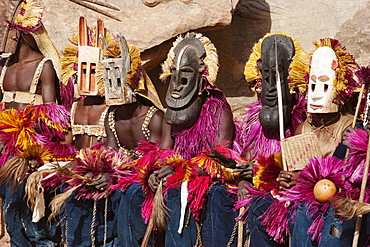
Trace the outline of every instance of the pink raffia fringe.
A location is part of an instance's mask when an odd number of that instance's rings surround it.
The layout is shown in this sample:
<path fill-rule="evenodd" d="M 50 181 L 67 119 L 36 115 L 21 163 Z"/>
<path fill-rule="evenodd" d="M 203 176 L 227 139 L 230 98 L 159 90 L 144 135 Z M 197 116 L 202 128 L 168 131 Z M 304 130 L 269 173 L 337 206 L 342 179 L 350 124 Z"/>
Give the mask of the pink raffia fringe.
<path fill-rule="evenodd" d="M 93 147 L 80 150 L 80 154 L 76 159 L 77 164 L 71 169 L 78 175 L 83 176 L 88 173 L 92 173 L 92 177 L 96 177 L 98 174 L 103 173 L 114 174 L 114 169 L 123 159 L 115 150 L 104 146 L 102 143 Z M 73 177 L 68 181 L 69 185 L 66 189 L 67 190 L 77 187 L 76 192 L 75 199 L 88 199 L 99 200 L 103 198 L 108 196 L 112 191 L 110 187 L 113 183 L 113 177 L 111 176 L 108 182 L 107 188 L 110 188 L 103 191 L 98 191 L 95 187 L 91 186 L 85 185 L 85 180 L 78 178 Z"/>
<path fill-rule="evenodd" d="M 345 182 L 345 188 L 347 192 L 347 196 L 354 200 L 358 200 L 359 198 L 364 168 L 366 160 L 367 147 L 368 143 L 368 135 L 366 131 L 362 129 L 357 129 L 349 133 L 347 142 L 349 147 L 348 158 L 347 166 L 345 170 L 347 174 L 345 176 L 349 178 Z M 366 188 L 365 193 L 364 202 L 370 202 L 370 179 L 368 179 Z"/>
<path fill-rule="evenodd" d="M 35 145 L 42 145 L 44 146 L 51 142 L 58 142 L 63 141 L 68 130 L 69 126 L 69 118 L 70 114 L 65 107 L 55 104 L 43 104 L 41 105 L 29 105 L 22 109 L 17 109 L 5 110 L 0 112 L 0 141 L 5 144 L 0 163 L 1 167 L 3 165 L 8 157 L 14 156 L 27 149 L 28 146 Z"/>
<path fill-rule="evenodd" d="M 242 150 L 241 155 L 249 160 L 257 159 L 263 157 L 269 157 L 274 154 L 281 152 L 279 133 L 269 130 L 264 130 L 261 125 L 259 119 L 259 113 L 262 108 L 262 104 L 260 100 L 249 105 L 245 106 L 246 112 L 244 115 L 244 119 L 240 123 L 240 128 L 242 131 L 238 133 L 237 139 Z M 305 120 L 306 116 L 306 101 L 303 95 L 296 94 L 296 103 L 292 110 L 292 119 L 290 124 L 285 132 L 285 138 L 289 137 L 293 135 L 295 130 L 299 124 Z"/>
<path fill-rule="evenodd" d="M 117 178 L 116 183 L 110 187 L 114 190 L 119 189 L 124 191 L 131 185 L 134 183 L 140 183 L 140 179 L 141 173 L 140 168 L 135 161 L 129 158 L 126 158 L 122 160 L 120 165 L 115 169 L 115 173 L 113 176 Z M 137 145 L 135 150 L 141 157 L 145 157 L 149 159 L 154 158 L 150 155 L 146 156 L 149 152 L 153 153 L 159 150 L 159 143 L 155 143 L 147 141 L 141 140 Z M 154 161 L 148 161 L 149 163 Z"/>
<path fill-rule="evenodd" d="M 298 205 L 303 203 L 308 212 L 309 217 L 313 217 L 313 222 L 309 228 L 307 233 L 312 235 L 312 240 L 319 242 L 324 222 L 322 217 L 325 212 L 331 205 L 330 201 L 326 202 L 320 202 L 316 200 L 313 191 L 315 184 L 322 179 L 328 179 L 334 183 L 338 192 L 335 196 L 343 196 L 344 190 L 344 178 L 346 177 L 346 173 L 343 168 L 346 166 L 345 162 L 335 157 L 322 157 L 318 158 L 312 158 L 309 163 L 300 173 L 297 181 L 297 185 L 292 189 L 287 191 L 286 195 L 282 198 L 281 202 L 289 202 L 293 203 L 293 209 L 297 210 Z"/>
<path fill-rule="evenodd" d="M 176 153 L 180 155 L 185 159 L 190 159 L 200 154 L 204 150 L 209 149 L 209 145 L 214 146 L 217 136 L 219 132 L 219 127 L 224 107 L 229 107 L 227 103 L 215 97 L 210 96 L 202 107 L 200 115 L 197 120 L 195 124 L 190 128 L 182 131 L 178 133 L 174 134 L 175 142 L 174 149 Z"/>

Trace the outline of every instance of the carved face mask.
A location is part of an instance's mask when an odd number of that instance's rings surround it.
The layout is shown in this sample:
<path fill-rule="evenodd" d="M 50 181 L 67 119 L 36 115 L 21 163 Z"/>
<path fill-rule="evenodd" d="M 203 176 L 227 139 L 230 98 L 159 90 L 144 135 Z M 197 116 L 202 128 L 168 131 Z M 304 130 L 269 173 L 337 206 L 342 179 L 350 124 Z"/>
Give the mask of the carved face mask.
<path fill-rule="evenodd" d="M 133 91 L 132 87 L 126 82 L 126 78 L 130 70 L 130 60 L 129 49 L 126 41 L 123 35 L 120 34 L 117 36 L 121 51 L 121 58 L 103 58 L 101 62 L 102 62 L 104 82 L 106 105 L 118 105 L 129 104 L 137 101 Z M 101 35 L 101 41 L 104 50 L 107 45 L 106 41 Z"/>
<path fill-rule="evenodd" d="M 85 20 L 82 16 L 79 21 L 79 31 L 78 35 L 79 39 L 78 56 L 78 77 L 77 81 L 78 87 L 78 91 L 79 95 L 88 95 L 92 96 L 98 94 L 98 90 L 97 81 L 95 75 L 98 62 L 99 63 L 101 55 L 101 51 L 100 47 L 89 46 L 89 34 L 88 36 L 89 30 Z M 100 30 L 99 26 L 97 29 Z"/>
<path fill-rule="evenodd" d="M 312 113 L 329 113 L 338 112 L 339 108 L 338 104 L 333 103 L 334 99 L 334 81 L 336 77 L 335 69 L 338 65 L 334 51 L 328 47 L 319 47 L 310 58 L 310 63 L 311 67 L 309 80 L 308 95 L 308 107 L 307 112 Z"/>
<path fill-rule="evenodd" d="M 182 40 L 174 50 L 175 56 L 173 63 L 169 87 L 165 98 L 168 108 L 165 115 L 165 119 L 167 123 L 189 127 L 195 122 L 199 115 L 202 103 L 201 97 L 200 97 L 202 73 L 204 70 L 204 65 L 202 58 L 205 54 L 205 50 L 201 41 L 193 37 L 189 37 Z"/>
<path fill-rule="evenodd" d="M 261 96 L 262 108 L 259 114 L 259 119 L 262 126 L 266 129 L 277 131 L 279 130 L 278 94 L 277 89 L 277 78 L 276 71 L 278 70 L 282 92 L 283 112 L 284 126 L 286 127 L 290 121 L 292 105 L 292 96 L 289 92 L 288 83 L 288 72 L 290 63 L 294 54 L 294 46 L 293 42 L 289 37 L 282 35 L 273 35 L 264 39 L 262 43 L 262 56 L 259 65 L 262 75 L 262 87 Z M 277 63 L 278 69 L 276 66 Z"/>

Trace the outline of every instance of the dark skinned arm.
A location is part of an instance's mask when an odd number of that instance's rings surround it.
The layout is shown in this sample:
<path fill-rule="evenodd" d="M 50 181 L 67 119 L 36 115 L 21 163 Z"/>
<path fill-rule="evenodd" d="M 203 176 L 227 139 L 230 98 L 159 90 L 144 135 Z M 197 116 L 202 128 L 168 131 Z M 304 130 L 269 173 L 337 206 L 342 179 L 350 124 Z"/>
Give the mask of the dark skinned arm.
<path fill-rule="evenodd" d="M 154 192 L 157 190 L 159 183 L 160 180 L 172 174 L 173 170 L 170 166 L 166 165 L 160 169 L 156 171 L 155 171 L 149 176 L 148 183 L 150 187 Z M 172 149 L 174 145 L 174 141 L 171 137 L 171 125 L 167 124 L 163 118 L 161 125 L 161 135 L 160 148 L 161 150 L 166 149 Z"/>
<path fill-rule="evenodd" d="M 149 127 L 150 132 L 150 136 L 148 141 L 157 143 L 161 141 L 162 133 L 162 123 L 164 114 L 162 112 L 158 111 L 153 115 L 153 116 L 148 127 Z"/>
<path fill-rule="evenodd" d="M 235 133 L 235 128 L 233 120 L 233 115 L 231 111 L 227 108 L 224 108 L 221 117 L 219 129 L 219 133 L 216 140 L 215 145 L 216 146 L 220 144 L 225 141 L 229 141 L 228 142 L 227 148 L 232 148 L 233 144 L 233 141 Z"/>
<path fill-rule="evenodd" d="M 172 149 L 174 146 L 174 142 L 171 136 L 171 125 L 167 124 L 163 118 L 161 128 L 162 128 L 161 132 L 162 132 L 161 136 L 160 147 L 161 150 L 166 149 Z"/>
<path fill-rule="evenodd" d="M 224 108 L 223 114 L 221 115 L 220 130 L 220 134 L 217 141 L 216 145 L 221 143 L 226 140 L 229 140 L 227 148 L 232 148 L 235 131 L 232 112 L 228 108 Z M 243 163 L 237 164 L 237 169 L 234 170 L 240 172 L 240 177 L 238 181 L 238 200 L 245 198 L 249 191 L 245 187 L 247 184 L 252 186 L 253 171 L 253 163 Z"/>
<path fill-rule="evenodd" d="M 57 98 L 56 93 L 56 84 L 58 84 L 58 82 L 56 79 L 56 74 L 52 63 L 50 60 L 45 62 L 40 78 L 41 83 L 42 93 L 43 102 L 46 103 L 55 103 Z"/>

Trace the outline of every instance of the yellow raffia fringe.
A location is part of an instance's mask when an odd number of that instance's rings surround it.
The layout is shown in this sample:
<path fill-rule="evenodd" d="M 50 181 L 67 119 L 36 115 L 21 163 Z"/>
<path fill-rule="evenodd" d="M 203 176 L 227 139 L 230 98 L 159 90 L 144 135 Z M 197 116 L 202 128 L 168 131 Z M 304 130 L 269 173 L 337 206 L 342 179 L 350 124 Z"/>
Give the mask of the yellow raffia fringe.
<path fill-rule="evenodd" d="M 47 126 L 60 132 L 62 132 L 67 133 L 69 129 L 68 128 L 64 128 L 61 124 L 56 123 L 52 123 L 52 120 L 48 117 L 47 117 L 45 112 L 44 111 L 40 111 L 38 117 L 37 115 L 35 120 L 35 116 L 33 116 L 33 117 L 35 121 L 39 120 L 37 118 L 42 119 Z"/>
<path fill-rule="evenodd" d="M 297 68 L 303 69 L 308 71 L 309 56 L 302 48 L 297 40 L 291 36 L 281 32 L 276 32 L 274 33 L 268 33 L 262 38 L 253 46 L 251 55 L 245 65 L 244 72 L 245 78 L 247 82 L 250 82 L 258 79 L 262 79 L 262 75 L 258 67 L 257 62 L 261 57 L 261 46 L 264 39 L 270 36 L 275 35 L 283 35 L 289 37 L 293 42 L 295 50 L 295 54 L 294 54 L 292 63 L 290 65 L 290 70 L 288 79 L 292 80 L 290 84 L 291 92 L 292 94 L 295 88 L 297 88 L 301 94 L 307 89 L 303 86 L 305 85 L 304 74 L 299 74 L 300 70 L 297 71 Z M 291 73 L 293 74 L 291 79 Z"/>
<path fill-rule="evenodd" d="M 35 159 L 42 160 L 42 161 L 44 164 L 48 163 L 53 160 L 53 155 L 42 147 L 41 145 L 29 145 L 28 147 L 19 154 L 19 156 L 23 157 L 29 160 L 31 159 Z"/>
<path fill-rule="evenodd" d="M 213 43 L 206 37 L 199 33 L 195 33 L 195 37 L 201 41 L 205 48 L 206 52 L 206 56 L 203 61 L 208 69 L 208 75 L 204 74 L 208 81 L 212 86 L 217 86 L 215 84 L 219 67 L 218 62 L 218 57 L 217 50 Z M 184 37 L 180 35 L 177 38 L 169 52 L 166 59 L 162 65 L 162 73 L 159 78 L 164 81 L 166 78 L 172 74 L 171 69 L 175 55 L 174 53 L 174 49 L 184 38 L 189 37 L 189 33 Z"/>
<path fill-rule="evenodd" d="M 262 78 L 262 76 L 257 64 L 258 59 L 262 58 L 261 57 L 261 47 L 263 39 L 267 36 L 271 36 L 273 34 L 267 34 L 256 43 L 254 45 L 252 49 L 252 53 L 250 55 L 248 60 L 245 65 L 244 71 L 244 75 L 247 82 L 249 82 Z"/>
<path fill-rule="evenodd" d="M 180 155 L 173 155 L 175 156 L 171 156 L 167 158 L 166 157 L 165 164 L 172 164 L 181 165 L 183 169 L 185 172 L 184 176 L 180 182 L 189 181 L 193 173 L 192 172 L 192 167 L 188 165 L 190 164 L 188 162 L 184 161 Z"/>
<path fill-rule="evenodd" d="M 290 69 L 288 77 L 289 83 L 290 93 L 293 94 L 294 92 L 298 92 L 301 94 L 305 94 L 307 91 L 307 83 L 305 75 L 310 73 L 309 72 L 309 55 L 305 52 L 301 52 L 303 53 L 297 54 L 295 55 L 290 65 Z"/>
<path fill-rule="evenodd" d="M 8 127 L 1 130 L 6 133 L 14 132 L 13 136 L 17 139 L 15 144 L 18 149 L 22 150 L 26 150 L 29 145 L 36 145 L 37 143 L 33 136 L 35 131 L 32 125 L 30 124 L 28 119 L 24 117 L 23 118 L 19 116 L 20 112 L 15 109 L 9 109 L 11 110 L 2 111 L 0 114 L 0 126 L 6 126 Z"/>
<path fill-rule="evenodd" d="M 258 188 L 263 184 L 267 184 L 267 181 L 264 181 L 262 180 L 263 174 L 266 168 L 265 166 L 260 166 L 258 170 L 254 176 L 253 179 L 253 183 L 256 188 Z M 277 164 L 279 168 L 283 169 L 281 154 L 282 153 L 277 153 L 275 154 L 274 155 L 274 160 L 276 164 Z"/>
<path fill-rule="evenodd" d="M 234 169 L 224 167 L 218 162 L 215 159 L 207 157 L 206 155 L 200 155 L 202 156 L 197 156 L 191 159 L 191 161 L 197 164 L 200 168 L 204 169 L 208 172 L 207 173 L 211 175 L 211 177 L 215 177 L 219 179 L 223 178 L 228 181 L 233 181 L 235 178 L 235 174 L 231 171 Z"/>
<path fill-rule="evenodd" d="M 79 35 L 75 34 L 69 39 L 69 42 L 64 48 L 61 59 L 62 75 L 62 80 L 63 84 L 67 85 L 68 83 L 69 78 L 76 74 L 77 74 L 77 70 L 74 69 L 73 66 L 78 64 L 78 59 L 77 55 L 78 51 L 78 46 L 75 44 L 78 44 L 78 36 Z"/>
<path fill-rule="evenodd" d="M 27 0 L 26 2 L 22 2 L 21 7 L 21 9 L 24 9 L 24 15 L 18 14 L 15 23 L 22 26 L 23 27 L 28 28 L 32 28 L 37 26 L 42 17 L 43 8 L 41 4 L 38 1 L 34 0 Z"/>
<path fill-rule="evenodd" d="M 131 64 L 130 65 L 130 72 L 128 76 L 126 78 L 127 83 L 131 85 L 135 90 L 145 90 L 144 79 L 142 76 L 140 79 L 137 86 L 134 87 L 134 84 L 133 79 L 138 71 L 139 67 L 140 65 L 141 67 L 141 59 L 139 50 L 134 46 L 129 46 L 129 52 Z"/>
<path fill-rule="evenodd" d="M 339 64 L 339 65 L 335 70 L 337 75 L 334 81 L 335 93 L 335 97 L 339 94 L 347 91 L 348 80 L 346 78 L 347 73 L 352 70 L 356 68 L 350 66 L 350 65 L 354 66 L 355 62 L 354 57 L 349 54 L 346 50 L 345 48 L 338 44 L 336 47 L 332 47 L 331 44 L 330 38 L 325 38 L 318 42 L 314 42 L 315 47 L 317 48 L 325 46 L 330 47 L 335 52 L 337 60 Z"/>

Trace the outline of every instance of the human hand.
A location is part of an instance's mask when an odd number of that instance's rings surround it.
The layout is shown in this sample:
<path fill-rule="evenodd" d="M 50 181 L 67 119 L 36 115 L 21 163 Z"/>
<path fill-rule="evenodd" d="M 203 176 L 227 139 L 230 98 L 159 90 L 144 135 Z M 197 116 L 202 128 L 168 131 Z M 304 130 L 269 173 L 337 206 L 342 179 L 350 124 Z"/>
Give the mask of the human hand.
<path fill-rule="evenodd" d="M 254 172 L 254 164 L 251 162 L 242 162 L 242 163 L 235 164 L 237 168 L 233 169 L 232 172 L 239 172 L 239 178 L 245 180 L 250 180 L 253 178 Z"/>
<path fill-rule="evenodd" d="M 279 185 L 279 189 L 290 189 L 294 187 L 296 185 L 298 176 L 298 172 L 285 171 L 281 171 L 279 174 L 278 178 L 276 179 Z"/>
<path fill-rule="evenodd" d="M 87 182 L 86 185 L 94 187 L 99 191 L 103 191 L 108 188 L 106 188 L 110 179 L 110 177 L 108 173 L 100 173 L 95 177 L 93 177 L 93 173 L 90 172 L 86 174 L 85 173 L 84 177 L 95 180 L 91 182 Z"/>
<path fill-rule="evenodd" d="M 166 177 L 167 177 L 173 174 L 173 169 L 168 165 L 167 165 L 154 172 L 149 176 L 148 182 L 149 186 L 154 193 L 158 188 L 159 184 L 159 183 L 163 178 L 165 182 Z"/>
<path fill-rule="evenodd" d="M 245 186 L 247 185 L 251 185 L 251 183 L 245 180 L 240 180 L 238 183 L 238 192 L 237 197 L 238 195 L 238 200 L 241 200 L 247 198 L 249 194 L 249 192 L 246 188 Z"/>
<path fill-rule="evenodd" d="M 32 160 L 28 160 L 28 164 L 29 172 L 31 173 L 35 171 L 37 171 L 41 164 L 36 160 L 34 159 Z"/>

